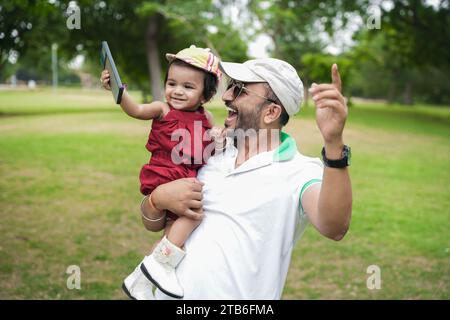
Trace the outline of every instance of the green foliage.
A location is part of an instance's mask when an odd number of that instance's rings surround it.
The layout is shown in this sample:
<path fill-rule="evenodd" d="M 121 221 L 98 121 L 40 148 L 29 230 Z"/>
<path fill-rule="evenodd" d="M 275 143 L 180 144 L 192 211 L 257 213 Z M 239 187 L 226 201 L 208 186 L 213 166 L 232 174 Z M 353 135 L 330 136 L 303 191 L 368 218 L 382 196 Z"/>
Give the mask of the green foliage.
<path fill-rule="evenodd" d="M 375 1 L 300 1 L 278 0 L 267 1 L 252 0 L 249 7 L 262 26 L 260 31 L 269 35 L 274 45 L 271 54 L 275 57 L 288 61 L 297 69 L 307 85 L 317 79 L 329 81 L 324 63 L 331 62 L 324 51 L 326 44 L 321 36 L 325 33 L 332 37 L 337 30 L 344 28 L 349 22 L 351 15 L 361 16 L 363 24 L 355 38 L 356 47 L 349 49 L 334 60 L 343 58 L 341 70 L 347 69 L 345 83 L 346 92 L 368 97 L 385 98 L 391 101 L 399 101 L 410 104 L 416 99 L 420 101 L 448 104 L 449 98 L 450 52 L 447 47 L 450 40 L 450 7 L 447 0 L 433 6 L 427 1 L 393 1 L 391 10 L 385 10 Z M 381 30 L 367 30 L 364 23 L 374 12 L 367 9 L 377 5 L 381 11 Z M 339 47 L 337 40 L 332 38 Z"/>
<path fill-rule="evenodd" d="M 343 28 L 348 21 L 343 13 L 358 11 L 363 9 L 366 1 L 322 1 L 319 3 L 315 1 L 299 0 L 295 1 L 289 0 L 273 0 L 271 1 L 251 0 L 249 7 L 261 24 L 261 31 L 265 32 L 272 39 L 274 46 L 272 53 L 274 57 L 286 60 L 294 66 L 297 70 L 301 71 L 304 66 L 302 63 L 302 56 L 305 54 L 322 53 L 327 45 L 318 33 L 325 32 L 332 36 L 335 30 L 334 23 L 337 16 L 342 17 Z"/>
<path fill-rule="evenodd" d="M 43 79 L 49 79 L 49 64 L 47 60 L 51 44 L 56 42 L 59 46 L 58 56 L 62 62 L 70 61 L 77 53 L 86 55 L 85 70 L 98 76 L 100 71 L 99 60 L 99 45 L 102 40 L 108 41 L 120 70 L 124 82 L 148 96 L 151 90 L 148 84 L 149 74 L 152 84 L 162 80 L 151 78 L 164 77 L 167 64 L 164 53 L 169 52 L 174 53 L 192 44 L 204 47 L 209 47 L 227 61 L 243 61 L 247 59 L 247 45 L 260 34 L 266 34 L 272 41 L 270 55 L 287 61 L 295 67 L 307 86 L 313 81 L 329 81 L 327 63 L 337 62 L 344 80 L 344 89 L 349 94 L 411 104 L 415 101 L 422 102 L 446 104 L 450 103 L 450 52 L 447 47 L 450 42 L 450 7 L 448 1 L 442 1 L 433 5 L 427 0 L 412 0 L 392 1 L 389 10 L 372 0 L 347 1 L 273 0 L 251 0 L 247 4 L 228 0 L 197 0 L 193 1 L 165 0 L 108 1 L 86 0 L 76 1 L 81 9 L 81 30 L 69 30 L 66 26 L 68 1 L 25 1 L 3 2 L 0 6 L 0 80 L 4 80 L 20 68 L 7 63 L 8 56 L 16 51 L 19 55 L 18 64 L 29 74 L 38 75 Z M 364 21 L 354 37 L 355 45 L 347 49 L 340 43 L 339 32 L 351 23 L 358 16 Z M 367 9 L 372 6 L 380 7 L 381 13 L 381 30 L 368 30 L 365 23 L 373 12 Z M 326 47 L 331 44 L 345 50 L 334 58 L 326 52 Z M 231 9 L 239 10 L 240 19 L 237 23 L 229 18 Z M 157 57 L 151 60 L 149 52 L 154 47 L 157 51 Z M 151 36 L 149 30 L 150 22 L 155 24 L 155 35 Z M 150 73 L 157 69 L 162 72 Z M 61 75 L 67 70 L 61 69 Z"/>
<path fill-rule="evenodd" d="M 401 57 L 401 59 L 398 63 L 400 67 L 404 67 L 415 66 L 419 67 L 426 66 L 450 66 L 450 53 L 448 49 L 448 44 L 450 40 L 450 7 L 448 1 L 441 1 L 435 9 L 428 1 L 422 0 L 416 0 L 412 1 L 394 1 L 392 10 L 384 11 L 382 17 L 382 30 L 386 37 L 386 50 Z"/>
<path fill-rule="evenodd" d="M 144 2 L 136 11 L 137 14 L 141 16 L 151 16 L 161 12 L 163 7 L 162 7 L 160 3 L 154 2 Z"/>
<path fill-rule="evenodd" d="M 431 103 L 448 104 L 450 100 L 450 88 L 447 84 L 450 80 L 450 53 L 447 47 L 450 40 L 450 8 L 443 1 L 434 8 L 426 1 L 394 1 L 392 10 L 382 11 L 381 30 L 361 30 L 356 36 L 357 45 L 353 50 L 355 65 L 352 75 L 353 94 L 369 97 L 385 98 L 392 102 L 402 102 L 408 104 L 412 104 L 414 100 Z"/>
<path fill-rule="evenodd" d="M 193 44 L 203 47 L 210 47 L 214 50 L 218 45 L 221 49 L 220 54 L 224 55 L 237 56 L 232 51 L 240 49 L 240 57 L 245 56 L 246 46 L 234 31 L 231 25 L 222 23 L 219 8 L 209 0 L 185 1 L 135 1 L 131 2 L 115 1 L 108 2 L 106 10 L 98 10 L 96 17 L 91 22 L 87 21 L 79 33 L 79 38 L 76 33 L 70 34 L 77 38 L 70 42 L 75 44 L 82 43 L 90 59 L 97 59 L 100 40 L 107 40 L 120 67 L 124 79 L 129 85 L 142 91 L 146 94 L 150 93 L 148 84 L 149 70 L 158 66 L 149 64 L 148 46 L 157 46 L 160 66 L 162 70 L 162 78 L 166 72 L 167 64 L 165 53 L 174 53 Z M 228 31 L 235 34 L 234 38 L 229 38 L 226 46 L 214 41 L 220 39 L 214 34 L 208 31 L 208 26 L 215 26 L 222 35 Z M 155 40 L 149 43 L 148 36 L 149 19 L 156 20 L 157 34 Z M 108 25 L 108 27 L 99 31 L 95 29 L 95 25 Z M 87 42 L 86 39 L 98 39 L 94 42 Z M 85 12 L 87 3 L 83 8 Z M 119 13 L 120 19 L 116 20 Z M 95 6 L 91 2 L 90 7 Z M 89 16 L 89 12 L 83 14 Z M 90 36 L 89 32 L 94 32 Z"/>
<path fill-rule="evenodd" d="M 17 1 L 3 1 L 0 5 L 0 78 L 2 78 L 2 70 L 12 52 L 16 52 L 19 57 L 28 52 L 32 52 L 47 44 L 51 44 L 51 39 L 61 36 L 60 29 L 52 28 L 59 23 L 63 23 L 64 20 L 62 15 L 58 15 L 55 9 L 55 5 L 51 4 L 47 1 L 33 1 L 19 0 Z"/>
<path fill-rule="evenodd" d="M 214 44 L 214 49 L 219 56 L 222 61 L 238 62 L 242 63 L 248 60 L 247 51 L 247 43 L 242 39 L 239 31 L 232 28 L 228 25 L 224 25 L 219 28 L 217 32 L 210 35 L 210 42 Z"/>
<path fill-rule="evenodd" d="M 58 56 L 67 62 L 78 54 L 85 54 L 89 71 L 97 76 L 100 72 L 99 57 L 100 42 L 105 39 L 109 44 L 124 81 L 134 88 L 141 90 L 146 94 L 150 93 L 148 82 L 150 69 L 155 67 L 148 64 L 148 27 L 150 18 L 158 23 L 157 37 L 151 46 L 157 46 L 159 62 L 164 75 L 167 63 L 165 52 L 175 53 L 192 44 L 203 47 L 220 48 L 221 56 L 244 60 L 246 56 L 247 46 L 240 38 L 233 25 L 222 21 L 221 6 L 228 1 L 199 0 L 193 1 L 175 1 L 171 0 L 151 1 L 138 0 L 128 2 L 116 0 L 101 2 L 93 0 L 81 0 L 76 2 L 80 6 L 81 29 L 68 30 L 66 25 L 68 1 L 51 4 L 43 0 L 34 2 L 20 1 L 2 6 L 0 24 L 8 32 L 21 25 L 21 20 L 30 21 L 32 28 L 20 34 L 20 43 L 16 46 L 8 36 L 0 40 L 1 63 L 5 63 L 10 49 L 19 51 L 19 64 L 29 67 L 24 59 L 26 53 L 30 52 L 30 60 L 41 50 L 47 50 L 55 41 L 59 46 Z M 35 70 L 41 75 L 49 72 L 48 67 Z M 40 63 L 45 64 L 45 59 L 38 59 Z M 209 31 L 214 26 L 217 32 Z M 227 38 L 227 33 L 234 36 Z M 8 73 L 12 72 L 10 67 Z"/>
<path fill-rule="evenodd" d="M 388 49 L 392 44 L 389 35 L 382 31 L 368 31 L 360 33 L 357 38 L 358 44 L 351 53 L 354 62 L 354 66 L 351 71 L 351 93 L 354 95 L 372 98 L 384 98 L 392 102 L 399 102 L 411 104 L 413 100 L 429 103 L 446 104 L 450 103 L 450 87 L 447 85 L 450 80 L 450 68 L 444 64 L 438 63 L 432 59 L 428 59 L 426 64 L 420 62 L 416 64 L 411 62 L 406 66 L 406 61 L 403 55 Z"/>
<path fill-rule="evenodd" d="M 301 62 L 304 66 L 302 72 L 305 78 L 309 79 L 310 82 L 323 83 L 327 83 L 331 82 L 331 66 L 335 63 L 337 64 L 343 85 L 344 90 L 349 84 L 349 74 L 351 66 L 351 62 L 349 58 L 342 56 L 337 56 L 322 54 L 311 54 L 309 53 L 302 56 Z"/>

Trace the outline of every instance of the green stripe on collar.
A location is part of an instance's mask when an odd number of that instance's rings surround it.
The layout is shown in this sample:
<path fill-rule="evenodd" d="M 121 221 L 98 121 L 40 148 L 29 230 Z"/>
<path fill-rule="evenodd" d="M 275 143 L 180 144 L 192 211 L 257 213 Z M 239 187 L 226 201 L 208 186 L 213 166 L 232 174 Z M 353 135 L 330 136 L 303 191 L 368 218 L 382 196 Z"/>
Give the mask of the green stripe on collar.
<path fill-rule="evenodd" d="M 275 152 L 273 158 L 274 161 L 284 161 L 291 160 L 295 155 L 297 151 L 297 148 L 295 140 L 288 134 L 284 132 L 281 131 L 281 143 L 280 145 Z"/>

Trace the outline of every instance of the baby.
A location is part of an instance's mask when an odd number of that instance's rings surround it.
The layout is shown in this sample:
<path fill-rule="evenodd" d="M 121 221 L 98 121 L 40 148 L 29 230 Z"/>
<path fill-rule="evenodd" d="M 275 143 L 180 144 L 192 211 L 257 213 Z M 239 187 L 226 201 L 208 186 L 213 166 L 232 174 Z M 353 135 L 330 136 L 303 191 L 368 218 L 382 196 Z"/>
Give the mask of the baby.
<path fill-rule="evenodd" d="M 176 54 L 166 54 L 169 64 L 168 70 L 165 81 L 165 96 L 166 102 L 156 101 L 149 104 L 137 104 L 125 89 L 122 98 L 121 107 L 129 116 L 143 120 L 153 120 L 151 130 L 146 147 L 152 154 L 149 163 L 143 166 L 140 173 L 141 193 L 146 196 L 143 201 L 147 200 L 152 204 L 151 193 L 158 186 L 177 179 L 189 177 L 196 177 L 198 169 L 205 164 L 208 152 L 204 152 L 215 138 L 217 143 L 223 144 L 221 139 L 225 131 L 221 128 L 212 128 L 213 122 L 211 113 L 205 110 L 203 105 L 211 99 L 216 92 L 222 74 L 219 68 L 219 59 L 208 49 L 203 49 L 192 46 L 182 50 Z M 123 289 L 132 298 L 139 298 L 132 295 L 133 285 L 139 277 L 136 273 L 142 272 L 147 279 L 167 295 L 177 298 L 183 298 L 183 290 L 178 281 L 175 269 L 184 257 L 185 253 L 183 249 L 184 243 L 195 228 L 199 225 L 200 221 L 191 219 L 184 216 L 179 217 L 168 211 L 161 219 L 166 219 L 164 237 L 159 241 L 151 254 L 145 257 L 141 264 L 124 282 Z M 102 75 L 102 82 L 104 87 L 110 91 L 108 70 L 103 70 Z M 208 150 L 215 150 L 214 146 Z M 181 143 L 177 140 L 182 137 Z M 149 282 L 149 291 L 151 286 Z"/>

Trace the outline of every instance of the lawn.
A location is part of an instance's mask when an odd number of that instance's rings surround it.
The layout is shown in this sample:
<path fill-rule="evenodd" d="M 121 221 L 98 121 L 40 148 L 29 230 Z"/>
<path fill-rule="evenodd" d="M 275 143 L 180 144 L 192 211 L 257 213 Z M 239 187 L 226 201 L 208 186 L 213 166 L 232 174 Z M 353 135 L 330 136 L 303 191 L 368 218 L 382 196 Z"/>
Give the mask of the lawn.
<path fill-rule="evenodd" d="M 160 235 L 145 231 L 140 221 L 138 207 L 140 199 L 138 176 L 141 165 L 149 160 L 145 146 L 150 123 L 129 118 L 114 104 L 108 92 L 61 89 L 54 95 L 50 89 L 32 91 L 0 91 L 0 270 L 0 299 L 126 299 L 120 288 L 123 279 L 149 250 L 150 246 Z M 351 108 L 344 139 L 353 149 L 351 172 L 354 202 L 352 223 L 347 236 L 339 243 L 321 237 L 310 225 L 295 248 L 283 296 L 283 299 L 450 299 L 450 168 L 450 108 L 417 106 L 411 107 L 357 104 Z M 302 154 L 319 156 L 322 142 L 315 124 L 313 107 L 307 107 L 288 123 L 286 131 L 294 135 Z M 70 265 L 78 265 L 81 271 L 81 290 L 69 290 L 65 284 L 69 276 L 66 271 Z M 366 284 L 369 265 L 377 265 L 381 271 L 381 289 L 369 290 Z M 217 102 L 210 107 L 218 124 L 223 122 L 225 111 Z"/>

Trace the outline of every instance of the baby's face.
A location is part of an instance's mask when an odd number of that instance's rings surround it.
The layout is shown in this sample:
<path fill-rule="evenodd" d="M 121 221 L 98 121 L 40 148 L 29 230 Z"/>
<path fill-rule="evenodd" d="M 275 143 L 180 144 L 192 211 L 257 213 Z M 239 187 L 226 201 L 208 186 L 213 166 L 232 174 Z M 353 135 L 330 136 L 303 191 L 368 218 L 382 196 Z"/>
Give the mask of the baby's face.
<path fill-rule="evenodd" d="M 186 66 L 174 64 L 170 66 L 168 73 L 167 81 L 165 85 L 165 97 L 167 102 L 174 108 L 179 110 L 192 111 L 196 110 L 198 106 L 205 102 L 203 97 L 204 79 L 204 73 L 200 70 Z"/>

